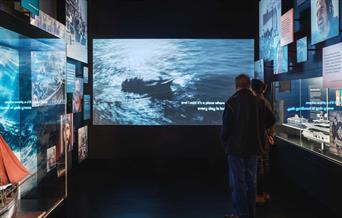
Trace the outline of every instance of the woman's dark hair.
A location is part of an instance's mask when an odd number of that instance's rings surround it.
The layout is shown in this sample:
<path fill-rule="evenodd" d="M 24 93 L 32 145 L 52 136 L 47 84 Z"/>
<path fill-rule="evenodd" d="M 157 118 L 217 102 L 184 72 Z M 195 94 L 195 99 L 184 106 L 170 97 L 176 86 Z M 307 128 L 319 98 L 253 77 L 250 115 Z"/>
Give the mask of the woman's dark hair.
<path fill-rule="evenodd" d="M 251 86 L 253 91 L 257 94 L 262 94 L 265 88 L 265 85 L 263 81 L 256 79 L 252 79 L 251 82 Z"/>

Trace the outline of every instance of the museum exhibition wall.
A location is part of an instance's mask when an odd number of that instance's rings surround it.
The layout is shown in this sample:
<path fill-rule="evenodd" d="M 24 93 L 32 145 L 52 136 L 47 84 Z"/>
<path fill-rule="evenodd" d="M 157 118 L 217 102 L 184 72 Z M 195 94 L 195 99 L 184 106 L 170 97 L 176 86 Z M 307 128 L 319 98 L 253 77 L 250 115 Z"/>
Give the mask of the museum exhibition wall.
<path fill-rule="evenodd" d="M 265 74 L 273 81 L 273 91 L 274 109 L 278 118 L 277 133 L 279 137 L 293 143 L 319 153 L 330 159 L 338 162 L 342 161 L 340 127 L 341 119 L 341 79 L 342 71 L 341 52 L 342 52 L 339 21 L 340 6 L 338 0 L 320 1 L 321 0 L 293 1 L 283 3 L 284 9 L 282 9 L 282 1 L 278 0 L 261 0 L 260 5 L 259 31 L 260 47 L 260 58 L 263 62 Z"/>
<path fill-rule="evenodd" d="M 125 171 L 130 168 L 161 171 L 173 170 L 177 172 L 201 168 L 224 172 L 225 160 L 219 134 L 224 103 L 235 92 L 234 77 L 243 72 L 253 78 L 264 80 L 268 86 L 267 95 L 271 100 L 277 120 L 276 128 L 277 142 L 274 166 L 278 172 L 292 178 L 319 199 L 336 208 L 332 199 L 342 193 L 334 190 L 342 179 L 342 73 L 341 0 L 264 0 L 248 1 L 251 7 L 235 1 L 165 1 L 49 0 L 5 0 L 0 2 L 0 185 L 5 185 L 12 194 L 9 199 L 19 200 L 16 213 L 30 217 L 46 216 L 68 196 L 67 186 L 69 173 L 76 169 L 89 157 L 95 159 L 108 159 L 110 164 Z"/>
<path fill-rule="evenodd" d="M 336 205 L 332 200 L 341 194 L 334 189 L 341 179 L 340 175 L 342 162 L 342 114 L 341 95 L 342 85 L 341 81 L 342 75 L 342 39 L 340 35 L 341 29 L 341 0 L 296 0 L 292 1 L 270 0 L 260 0 L 259 5 L 259 57 L 255 64 L 257 72 L 264 72 L 264 76 L 270 87 L 269 94 L 273 101 L 274 111 L 277 117 L 276 132 L 278 138 L 279 150 L 278 162 L 283 168 L 278 170 L 285 172 L 304 188 L 314 195 L 320 200 L 336 210 Z M 291 155 L 291 159 L 286 155 Z"/>
<path fill-rule="evenodd" d="M 72 0 L 64 2 L 56 1 L 23 0 L 21 1 L 0 1 L 0 74 L 0 134 L 3 139 L 1 143 L 1 185 L 8 185 L 6 191 L 1 193 L 7 196 L 8 200 L 1 206 L 1 212 L 13 213 L 13 205 L 17 211 L 17 216 L 34 217 L 45 217 L 67 197 L 67 177 L 71 170 L 78 167 L 88 156 L 88 127 L 91 118 L 90 107 L 91 96 L 88 86 L 87 49 L 87 0 Z M 27 172 L 18 182 L 14 175 L 20 175 L 20 172 Z M 14 194 L 5 194 L 11 191 L 11 187 L 15 187 Z M 19 167 L 16 171 L 12 170 L 15 162 Z M 6 205 L 13 198 L 16 204 Z"/>

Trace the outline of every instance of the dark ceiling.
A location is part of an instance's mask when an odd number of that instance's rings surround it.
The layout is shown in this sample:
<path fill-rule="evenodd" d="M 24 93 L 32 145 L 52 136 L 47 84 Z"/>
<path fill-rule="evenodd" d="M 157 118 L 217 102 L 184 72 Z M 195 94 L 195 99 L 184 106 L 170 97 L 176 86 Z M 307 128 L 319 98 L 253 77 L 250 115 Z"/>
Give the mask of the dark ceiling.
<path fill-rule="evenodd" d="M 159 37 L 180 37 L 185 38 L 189 37 L 210 38 L 253 38 L 257 32 L 258 20 L 258 0 L 178 0 L 89 0 L 89 20 L 90 24 L 89 29 L 90 35 L 94 38 L 115 38 L 126 37 L 130 38 Z"/>

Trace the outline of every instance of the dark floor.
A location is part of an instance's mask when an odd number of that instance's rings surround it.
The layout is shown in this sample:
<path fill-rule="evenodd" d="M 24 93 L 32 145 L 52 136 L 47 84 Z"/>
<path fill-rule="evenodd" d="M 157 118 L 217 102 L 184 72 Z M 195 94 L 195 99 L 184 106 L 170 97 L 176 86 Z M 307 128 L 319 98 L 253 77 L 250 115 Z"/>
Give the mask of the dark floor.
<path fill-rule="evenodd" d="M 85 217 L 146 218 L 181 218 L 185 217 L 220 218 L 231 210 L 231 203 L 227 186 L 227 176 L 219 172 L 214 172 L 208 168 L 201 170 L 189 170 L 189 168 L 182 170 L 164 170 L 160 168 L 156 170 L 136 170 L 128 169 L 123 172 L 118 169 L 122 167 L 115 167 L 107 161 L 87 161 L 79 169 L 75 170 L 70 178 L 69 197 L 65 204 L 50 217 Z M 265 207 L 257 207 L 257 218 L 328 218 L 333 217 L 326 208 L 290 183 L 286 179 L 273 177 L 273 184 L 271 188 L 271 200 Z"/>

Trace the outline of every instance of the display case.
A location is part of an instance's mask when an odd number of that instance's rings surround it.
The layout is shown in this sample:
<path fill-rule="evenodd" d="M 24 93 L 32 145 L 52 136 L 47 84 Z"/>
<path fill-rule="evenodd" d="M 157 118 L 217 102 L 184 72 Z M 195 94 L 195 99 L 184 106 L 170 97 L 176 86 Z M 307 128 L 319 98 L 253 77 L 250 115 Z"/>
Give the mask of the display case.
<path fill-rule="evenodd" d="M 323 88 L 323 77 L 315 77 L 317 78 L 301 79 L 286 81 L 278 81 L 273 83 L 274 97 L 274 109 L 277 117 L 276 130 L 278 137 L 291 143 L 314 152 L 327 158 L 342 164 L 342 104 L 341 102 L 342 90 L 334 89 L 329 89 Z"/>
<path fill-rule="evenodd" d="M 66 49 L 64 40 L 51 36 L 44 38 L 31 38 L 0 26 L 0 133 L 3 138 L 0 149 L 7 148 L 10 158 L 2 149 L 0 153 L 2 157 L 0 167 L 1 198 L 0 213 L 1 217 L 12 217 L 8 213 L 16 212 L 16 217 L 45 217 L 67 197 L 67 162 L 68 150 L 64 142 L 66 136 L 63 121 L 63 116 L 66 111 L 65 74 L 66 68 Z M 17 171 L 13 170 L 14 166 L 5 160 L 16 157 L 19 168 L 27 170 L 29 174 L 18 183 L 13 183 L 10 177 L 18 175 Z M 8 187 L 15 187 L 15 195 L 7 194 Z M 7 171 L 12 170 L 10 175 Z"/>

